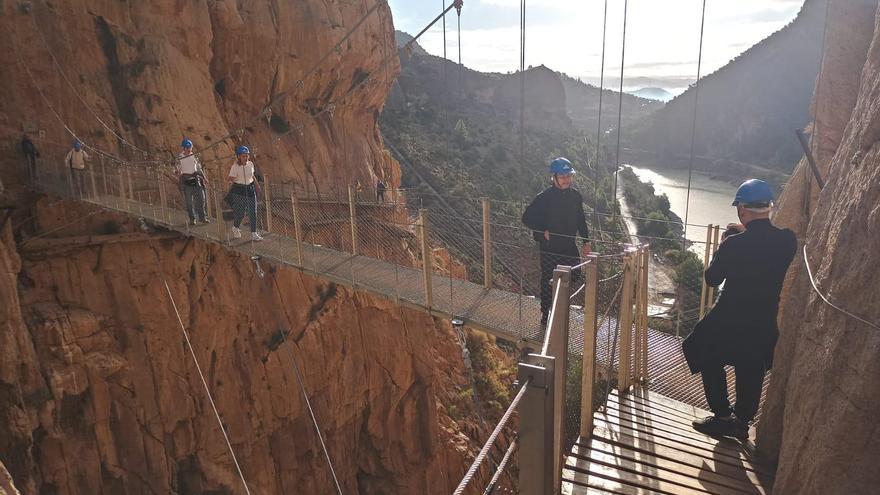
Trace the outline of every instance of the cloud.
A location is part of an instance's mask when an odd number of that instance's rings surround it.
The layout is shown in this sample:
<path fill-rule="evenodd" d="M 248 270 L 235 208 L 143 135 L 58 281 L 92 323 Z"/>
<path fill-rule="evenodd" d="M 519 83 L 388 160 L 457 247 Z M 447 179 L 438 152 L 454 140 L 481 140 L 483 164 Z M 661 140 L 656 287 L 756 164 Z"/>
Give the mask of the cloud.
<path fill-rule="evenodd" d="M 673 2 L 659 2 L 655 0 L 630 0 L 627 16 L 626 60 L 624 65 L 625 79 L 640 77 L 665 78 L 695 78 L 700 28 L 700 8 L 703 0 L 677 0 Z M 603 3 L 580 0 L 527 0 L 526 65 L 544 65 L 556 70 L 584 77 L 597 77 L 600 71 Z M 804 0 L 738 0 L 734 2 L 708 2 L 703 53 L 703 74 L 713 72 L 748 48 L 784 26 L 795 16 Z M 463 63 L 480 71 L 505 72 L 516 70 L 519 64 L 519 0 L 467 0 L 461 16 Z M 621 64 L 623 2 L 609 2 L 606 47 L 606 73 L 618 71 Z M 415 33 L 439 12 L 439 5 L 428 8 L 421 2 L 406 0 L 391 0 L 395 21 L 406 19 L 407 26 L 397 25 Z M 441 54 L 443 50 L 440 23 L 424 35 L 420 42 L 430 53 Z M 453 54 L 458 46 L 453 22 L 448 20 L 447 47 Z"/>

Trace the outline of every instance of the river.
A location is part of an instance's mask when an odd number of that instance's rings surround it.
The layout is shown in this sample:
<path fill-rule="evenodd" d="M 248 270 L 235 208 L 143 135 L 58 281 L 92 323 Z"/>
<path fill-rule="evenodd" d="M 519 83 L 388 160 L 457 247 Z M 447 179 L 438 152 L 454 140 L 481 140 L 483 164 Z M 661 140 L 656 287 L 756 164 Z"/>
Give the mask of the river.
<path fill-rule="evenodd" d="M 688 240 L 696 242 L 692 249 L 702 257 L 706 235 L 705 225 L 710 223 L 725 226 L 729 223 L 738 221 L 735 208 L 730 205 L 738 187 L 696 172 L 692 174 L 687 222 L 689 225 L 686 233 Z M 641 181 L 653 183 L 656 194 L 666 194 L 669 200 L 671 210 L 684 220 L 688 193 L 688 171 L 680 169 L 652 169 L 630 165 L 624 165 L 630 167 Z"/>

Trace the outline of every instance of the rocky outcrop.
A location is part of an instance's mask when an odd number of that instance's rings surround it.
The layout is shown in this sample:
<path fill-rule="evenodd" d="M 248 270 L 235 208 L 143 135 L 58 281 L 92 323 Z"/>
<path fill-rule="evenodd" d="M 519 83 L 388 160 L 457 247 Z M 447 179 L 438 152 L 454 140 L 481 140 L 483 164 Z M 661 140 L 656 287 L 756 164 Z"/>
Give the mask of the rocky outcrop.
<path fill-rule="evenodd" d="M 11 477 L 2 463 L 0 463 L 0 495 L 20 495 L 20 492 L 16 488 L 13 483 Z"/>
<path fill-rule="evenodd" d="M 390 9 L 381 5 L 335 53 L 331 49 L 364 15 L 373 3 L 313 0 L 295 2 L 222 0 L 131 2 L 105 0 L 83 3 L 64 0 L 56 2 L 1 2 L 4 36 L 0 41 L 0 63 L 9 69 L 0 73 L 0 83 L 10 97 L 0 100 L 0 136 L 10 150 L 17 144 L 22 129 L 45 130 L 35 141 L 46 159 L 66 151 L 71 139 L 53 111 L 83 140 L 128 160 L 169 159 L 177 153 L 181 137 L 190 136 L 198 150 L 207 148 L 225 136 L 234 135 L 205 153 L 214 178 L 225 177 L 233 147 L 239 143 L 249 144 L 264 171 L 310 192 L 344 191 L 350 183 L 374 184 L 379 176 L 391 187 L 399 184 L 399 167 L 383 152 L 376 119 L 399 68 Z M 3 182 L 12 183 L 13 168 L 6 166 L 0 168 Z M 145 156 L 134 148 L 119 144 L 113 132 L 149 154 Z M 274 101 L 271 115 L 262 115 L 262 108 Z"/>
<path fill-rule="evenodd" d="M 880 332 L 822 302 L 813 290 L 800 251 L 791 269 L 784 294 L 780 336 L 766 409 L 758 433 L 758 446 L 763 453 L 779 459 L 774 494 L 834 494 L 873 493 L 880 482 L 876 462 L 880 457 L 880 430 L 874 426 L 876 413 L 880 408 Z M 831 1 L 823 67 L 814 99 L 815 118 L 813 140 L 820 167 L 828 182 L 820 194 L 814 185 L 806 187 L 806 167 L 802 164 L 784 193 L 777 222 L 795 228 L 805 247 L 819 289 L 838 305 L 868 321 L 880 322 L 876 296 L 880 291 L 880 273 L 874 263 L 880 242 L 880 117 L 876 104 L 880 95 L 880 30 L 876 16 L 878 1 Z"/>
<path fill-rule="evenodd" d="M 171 239 L 55 250 L 15 249 L 9 222 L 2 233 L 0 304 L 0 457 L 25 493 L 92 494 L 149 493 L 243 493 L 241 486 L 177 321 L 163 282 L 169 285 L 225 427 L 253 493 L 333 493 L 333 485 L 293 369 L 295 358 L 345 493 L 451 493 L 477 447 L 462 431 L 481 434 L 485 429 L 473 414 L 463 416 L 462 391 L 472 387 L 457 339 L 449 325 L 418 311 L 395 306 L 393 302 L 307 276 L 291 269 L 262 266 L 266 273 L 262 279 L 249 258 L 197 240 Z M 43 202 L 36 208 L 38 225 L 48 230 L 62 221 L 75 205 Z M 66 231 L 64 235 L 92 234 L 108 221 L 117 222 L 114 230 L 123 234 L 134 229 L 121 219 L 109 216 L 91 226 Z"/>

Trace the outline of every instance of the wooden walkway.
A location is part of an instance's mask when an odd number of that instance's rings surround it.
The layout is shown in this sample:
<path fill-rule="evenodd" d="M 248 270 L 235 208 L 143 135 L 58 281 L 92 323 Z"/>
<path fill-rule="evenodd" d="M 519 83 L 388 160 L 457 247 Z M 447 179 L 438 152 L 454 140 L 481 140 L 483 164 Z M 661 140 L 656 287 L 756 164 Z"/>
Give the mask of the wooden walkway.
<path fill-rule="evenodd" d="M 691 420 L 709 413 L 653 392 L 638 390 L 624 395 L 611 394 L 605 409 L 594 414 L 593 438 L 579 438 L 573 447 L 563 472 L 563 493 L 572 495 L 589 494 L 646 495 L 699 495 L 712 494 L 723 495 L 766 494 L 771 492 L 773 468 L 755 461 L 753 437 L 743 442 L 729 438 L 712 438 L 691 429 Z"/>

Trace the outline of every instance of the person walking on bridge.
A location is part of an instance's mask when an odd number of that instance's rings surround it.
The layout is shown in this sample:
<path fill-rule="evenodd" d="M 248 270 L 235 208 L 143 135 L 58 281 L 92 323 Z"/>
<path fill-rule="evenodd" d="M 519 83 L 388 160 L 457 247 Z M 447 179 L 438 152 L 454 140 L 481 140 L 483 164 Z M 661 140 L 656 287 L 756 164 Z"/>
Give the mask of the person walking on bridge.
<path fill-rule="evenodd" d="M 590 252 L 589 233 L 583 208 L 583 199 L 580 193 L 572 187 L 573 177 L 575 171 L 567 158 L 559 157 L 550 162 L 550 172 L 552 176 L 552 185 L 537 195 L 522 214 L 522 223 L 532 231 L 533 237 L 539 246 L 541 272 L 539 282 L 542 318 L 541 325 L 546 325 L 553 298 L 551 283 L 553 272 L 558 264 L 573 266 L 579 264 L 581 252 L 586 257 Z M 572 285 L 576 284 L 580 277 L 580 270 L 576 270 L 572 275 Z M 583 240 L 582 251 L 578 250 L 576 243 L 577 235 Z"/>
<path fill-rule="evenodd" d="M 731 224 L 704 274 L 706 284 L 715 287 L 724 284 L 715 305 L 697 325 L 682 345 L 691 373 L 701 373 L 707 402 L 713 415 L 692 422 L 694 429 L 704 434 L 748 438 L 750 425 L 758 411 L 765 372 L 772 367 L 773 353 L 778 336 L 777 315 L 783 281 L 797 249 L 797 239 L 791 230 L 778 228 L 772 225 L 769 217 L 774 198 L 771 188 L 766 182 L 750 178 L 739 187 L 733 202 L 741 224 Z M 736 404 L 731 408 L 724 365 L 734 366 L 736 381 Z"/>
<path fill-rule="evenodd" d="M 73 143 L 73 149 L 70 150 L 65 159 L 65 166 L 69 169 L 72 192 L 74 196 L 81 196 L 85 194 L 85 186 L 86 182 L 85 177 L 85 164 L 89 159 L 89 155 L 82 148 L 82 144 L 77 138 Z"/>
<path fill-rule="evenodd" d="M 198 158 L 193 152 L 193 142 L 186 137 L 182 142 L 182 152 L 178 155 L 177 172 L 184 197 L 187 216 L 188 215 L 190 224 L 209 223 L 207 215 L 205 185 L 206 181 L 203 168 Z"/>
<path fill-rule="evenodd" d="M 39 156 L 39 152 L 28 134 L 24 133 L 20 144 L 21 150 L 25 157 L 26 161 L 28 180 L 33 185 L 36 181 L 36 160 Z"/>
<path fill-rule="evenodd" d="M 255 164 L 249 159 L 250 151 L 248 147 L 243 145 L 236 148 L 236 160 L 230 169 L 228 176 L 228 181 L 231 185 L 230 195 L 234 212 L 232 237 L 236 239 L 241 238 L 240 226 L 246 212 L 250 220 L 251 240 L 256 241 L 262 241 L 263 237 L 257 232 L 257 216 L 256 211 L 257 195 L 260 191 L 260 186 L 257 180 Z"/>

